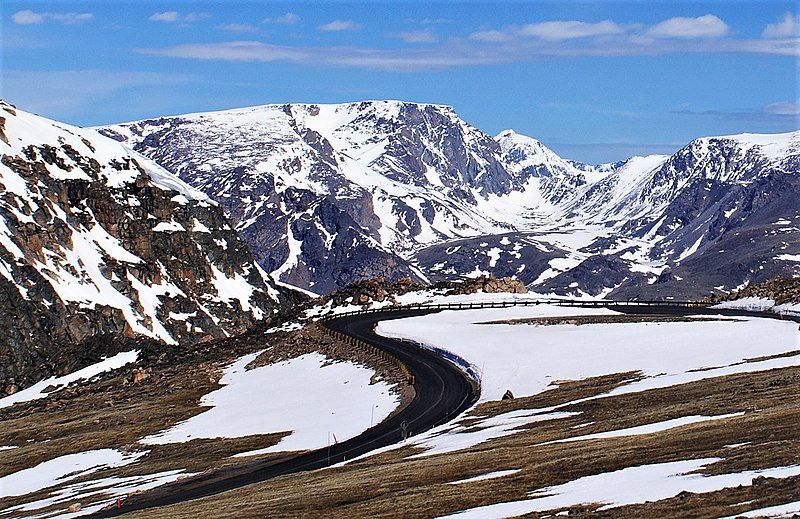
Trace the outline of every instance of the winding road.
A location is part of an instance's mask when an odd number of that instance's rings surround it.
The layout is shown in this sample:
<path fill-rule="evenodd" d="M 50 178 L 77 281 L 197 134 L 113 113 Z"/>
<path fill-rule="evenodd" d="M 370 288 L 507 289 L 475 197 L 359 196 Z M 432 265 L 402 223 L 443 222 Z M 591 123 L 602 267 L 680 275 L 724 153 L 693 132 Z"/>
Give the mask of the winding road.
<path fill-rule="evenodd" d="M 449 421 L 471 406 L 478 398 L 465 374 L 449 362 L 429 351 L 398 340 L 382 337 L 374 333 L 376 322 L 438 312 L 438 309 L 422 309 L 349 316 L 329 320 L 324 324 L 329 328 L 365 341 L 390 353 L 403 362 L 415 378 L 413 400 L 401 410 L 381 423 L 348 440 L 324 448 L 277 460 L 253 461 L 203 473 L 197 476 L 163 485 L 138 495 L 128 496 L 119 508 L 101 510 L 89 517 L 114 517 L 130 512 L 144 510 L 205 497 L 291 473 L 322 468 L 365 454 L 376 449 L 394 444 L 402 440 L 404 428 L 411 436 Z"/>
<path fill-rule="evenodd" d="M 251 461 L 220 469 L 205 472 L 196 476 L 161 486 L 138 495 L 129 496 L 122 504 L 121 508 L 106 509 L 95 513 L 90 517 L 114 517 L 130 512 L 144 510 L 205 497 L 291 473 L 322 468 L 360 456 L 376 449 L 397 443 L 402 439 L 404 428 L 411 436 L 450 421 L 475 403 L 479 396 L 464 372 L 435 353 L 406 342 L 380 336 L 374 333 L 376 322 L 441 312 L 442 307 L 437 307 L 350 314 L 325 321 L 326 327 L 364 341 L 389 353 L 404 363 L 415 378 L 413 400 L 398 412 L 379 424 L 348 440 L 323 448 L 276 460 Z M 682 315 L 710 313 L 734 316 L 750 316 L 780 318 L 776 314 L 748 311 L 708 309 L 697 303 L 646 304 L 603 302 L 562 302 L 558 303 L 573 306 L 603 307 L 625 313 Z M 478 308 L 471 305 L 445 305 L 446 308 L 460 309 Z M 792 320 L 800 322 L 800 317 L 788 317 Z M 511 303 L 504 306 L 513 306 L 518 303 Z"/>

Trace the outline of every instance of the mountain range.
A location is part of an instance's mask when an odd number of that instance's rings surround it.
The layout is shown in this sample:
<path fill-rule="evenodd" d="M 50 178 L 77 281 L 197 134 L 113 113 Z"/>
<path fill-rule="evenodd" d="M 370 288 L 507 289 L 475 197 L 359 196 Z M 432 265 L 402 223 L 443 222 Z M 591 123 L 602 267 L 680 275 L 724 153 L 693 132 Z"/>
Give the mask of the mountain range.
<path fill-rule="evenodd" d="M 323 294 L 363 277 L 409 278 L 425 281 L 490 273 L 519 278 L 532 290 L 546 294 L 652 298 L 695 297 L 714 291 L 727 291 L 772 277 L 800 275 L 800 166 L 800 132 L 771 135 L 748 134 L 694 139 L 671 156 L 632 157 L 618 163 L 590 165 L 562 158 L 535 139 L 506 130 L 493 138 L 460 119 L 451 107 L 398 101 L 369 101 L 336 105 L 284 104 L 149 119 L 99 128 L 100 132 L 133 148 L 220 204 L 262 268 L 278 280 Z"/>

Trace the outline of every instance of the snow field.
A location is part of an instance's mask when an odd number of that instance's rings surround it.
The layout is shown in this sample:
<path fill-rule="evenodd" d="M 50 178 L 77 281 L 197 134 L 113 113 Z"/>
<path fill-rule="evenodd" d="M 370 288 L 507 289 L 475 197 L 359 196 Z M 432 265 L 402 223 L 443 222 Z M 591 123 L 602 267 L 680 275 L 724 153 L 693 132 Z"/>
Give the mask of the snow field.
<path fill-rule="evenodd" d="M 311 353 L 289 360 L 248 370 L 244 368 L 260 354 L 254 353 L 240 358 L 226 369 L 221 381 L 223 387 L 203 397 L 200 404 L 211 408 L 165 431 L 142 439 L 143 444 L 163 444 L 184 442 L 200 438 L 234 438 L 267 433 L 290 432 L 278 444 L 264 449 L 238 454 L 244 456 L 283 451 L 300 451 L 322 447 L 335 440 L 341 441 L 352 437 L 381 421 L 397 407 L 398 399 L 388 383 L 381 381 L 369 384 L 374 372 L 370 369 L 347 362 L 331 363 L 323 354 Z"/>
<path fill-rule="evenodd" d="M 524 425 L 575 416 L 581 413 L 559 411 L 567 406 L 595 398 L 665 387 L 725 375 L 800 365 L 800 356 L 792 355 L 750 362 L 746 359 L 779 355 L 800 349 L 800 335 L 794 322 L 756 318 L 740 318 L 717 321 L 705 316 L 686 322 L 567 325 L 481 324 L 490 321 L 537 317 L 616 314 L 608 309 L 589 309 L 541 305 L 535 307 L 452 311 L 378 323 L 378 333 L 386 336 L 410 339 L 431 348 L 445 348 L 480 368 L 483 383 L 481 401 L 498 400 L 508 388 L 518 397 L 537 394 L 557 386 L 559 380 L 574 380 L 629 371 L 642 373 L 642 379 L 624 383 L 609 392 L 548 408 L 518 410 L 479 419 L 468 427 L 450 423 L 411 439 L 408 443 L 427 449 L 411 457 L 417 458 L 463 450 L 492 439 L 519 433 Z M 590 503 L 611 507 L 669 498 L 683 491 L 709 492 L 732 486 L 749 485 L 754 476 L 787 477 L 800 474 L 799 465 L 713 476 L 693 473 L 720 459 L 709 458 L 629 467 L 615 472 L 587 476 L 553 487 L 534 490 L 530 499 L 486 506 L 460 512 L 451 517 L 505 517 Z M 711 416 L 686 416 L 622 429 L 580 435 L 581 428 L 573 428 L 575 436 L 544 443 L 563 443 L 658 433 L 678 427 L 718 420 L 735 420 L 745 412 Z M 482 475 L 486 479 L 508 475 L 502 471 Z"/>
<path fill-rule="evenodd" d="M 778 354 L 800 349 L 800 340 L 796 323 L 765 319 L 741 318 L 719 321 L 699 318 L 696 322 L 607 324 L 536 326 L 523 324 L 477 324 L 490 321 L 536 317 L 595 315 L 615 315 L 611 310 L 541 305 L 534 307 L 450 311 L 378 323 L 377 333 L 385 336 L 408 339 L 425 345 L 446 349 L 467 360 L 482 373 L 481 401 L 498 400 L 508 388 L 517 396 L 536 394 L 546 390 L 557 380 L 575 380 L 616 373 L 639 371 L 646 377 L 642 384 L 677 383 L 669 377 L 707 378 L 709 372 L 694 372 L 699 369 L 724 368 L 751 358 Z M 800 358 L 790 357 L 792 363 L 800 363 Z M 748 370 L 748 365 L 741 365 L 740 370 Z"/>
<path fill-rule="evenodd" d="M 531 493 L 532 499 L 490 505 L 471 509 L 447 516 L 461 519 L 476 518 L 485 519 L 515 516 L 537 511 L 553 510 L 588 503 L 601 503 L 600 510 L 649 501 L 655 501 L 672 497 L 683 491 L 702 493 L 710 492 L 740 485 L 750 485 L 753 478 L 761 476 L 782 478 L 800 475 L 800 465 L 717 475 L 703 475 L 695 472 L 722 459 L 718 458 L 705 458 L 630 467 L 616 471 L 583 477 L 561 485 L 539 489 Z"/>

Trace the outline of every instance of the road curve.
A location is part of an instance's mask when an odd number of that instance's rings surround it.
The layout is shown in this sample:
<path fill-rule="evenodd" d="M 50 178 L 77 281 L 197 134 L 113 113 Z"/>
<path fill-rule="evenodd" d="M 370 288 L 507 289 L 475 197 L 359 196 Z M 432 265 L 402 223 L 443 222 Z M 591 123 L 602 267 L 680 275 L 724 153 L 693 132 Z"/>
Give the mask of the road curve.
<path fill-rule="evenodd" d="M 388 352 L 403 362 L 415 378 L 414 388 L 416 393 L 412 401 L 396 414 L 355 437 L 331 446 L 276 460 L 246 462 L 229 467 L 205 472 L 193 477 L 167 484 L 125 499 L 119 510 L 115 507 L 97 512 L 89 517 L 114 517 L 130 512 L 144 510 L 178 503 L 209 496 L 283 475 L 326 467 L 367 453 L 376 449 L 397 443 L 401 440 L 403 423 L 409 434 L 413 435 L 445 423 L 458 415 L 477 401 L 478 396 L 462 371 L 436 354 L 403 341 L 382 337 L 374 333 L 374 325 L 380 321 L 423 315 L 440 311 L 439 310 L 402 310 L 336 318 L 324 323 L 328 328 L 353 336 Z"/>
<path fill-rule="evenodd" d="M 401 424 L 405 421 L 408 433 L 414 435 L 449 421 L 475 403 L 478 397 L 463 372 L 433 352 L 419 348 L 409 343 L 379 336 L 374 333 L 374 325 L 380 321 L 410 317 L 439 312 L 441 308 L 405 309 L 344 316 L 325 322 L 327 327 L 362 340 L 390 353 L 403 362 L 415 377 L 415 397 L 408 405 L 395 415 L 355 437 L 332 446 L 277 460 L 247 462 L 226 468 L 205 472 L 194 477 L 164 485 L 138 495 L 128 497 L 120 508 L 102 510 L 89 517 L 114 517 L 126 513 L 198 499 L 291 473 L 321 468 L 365 454 L 375 449 L 396 443 L 402 439 Z M 566 302 L 569 306 L 603 307 L 623 313 L 685 315 L 709 314 L 785 319 L 800 322 L 800 317 L 780 316 L 772 313 L 742 310 L 725 310 L 696 306 L 647 305 L 632 306 L 628 304 L 610 301 L 601 305 L 578 301 Z"/>

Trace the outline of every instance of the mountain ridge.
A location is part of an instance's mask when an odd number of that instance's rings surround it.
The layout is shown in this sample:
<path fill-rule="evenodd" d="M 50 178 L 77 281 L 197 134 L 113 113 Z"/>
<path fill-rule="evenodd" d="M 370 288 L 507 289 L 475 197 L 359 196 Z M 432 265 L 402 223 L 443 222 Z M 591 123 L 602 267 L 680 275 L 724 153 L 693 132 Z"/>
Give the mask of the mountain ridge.
<path fill-rule="evenodd" d="M 796 173 L 798 131 L 781 134 L 743 134 L 695 139 L 673 154 L 631 158 L 617 163 L 591 166 L 562 158 L 535 139 L 506 129 L 493 138 L 459 118 L 451 106 L 399 101 L 367 101 L 337 104 L 277 104 L 140 121 L 103 127 L 100 131 L 129 144 L 222 203 L 263 267 L 284 281 L 319 292 L 327 292 L 362 277 L 383 276 L 393 279 L 409 275 L 421 281 L 484 273 L 519 276 L 534 291 L 598 296 L 650 285 L 666 289 L 658 277 L 707 249 L 687 242 L 690 232 L 672 234 L 700 216 L 699 202 L 705 195 L 704 181 L 713 182 L 717 198 L 732 190 L 753 192 L 743 182 L 767 182 L 761 172 Z M 568 272 L 594 256 L 589 273 L 603 269 L 599 285 L 589 274 L 570 276 Z M 762 274 L 750 271 L 724 283 L 729 289 Z M 768 271 L 780 275 L 796 272 L 794 264 L 783 262 Z M 331 264 L 347 259 L 349 249 L 359 250 L 358 260 L 340 268 Z M 363 263 L 370 265 L 353 276 L 346 270 Z M 701 282 L 694 293 L 710 288 Z M 731 227 L 717 224 L 714 232 Z M 794 234 L 787 244 L 794 251 Z"/>

